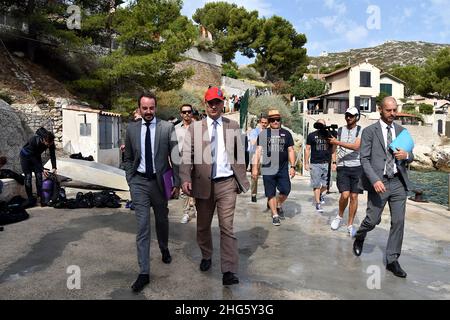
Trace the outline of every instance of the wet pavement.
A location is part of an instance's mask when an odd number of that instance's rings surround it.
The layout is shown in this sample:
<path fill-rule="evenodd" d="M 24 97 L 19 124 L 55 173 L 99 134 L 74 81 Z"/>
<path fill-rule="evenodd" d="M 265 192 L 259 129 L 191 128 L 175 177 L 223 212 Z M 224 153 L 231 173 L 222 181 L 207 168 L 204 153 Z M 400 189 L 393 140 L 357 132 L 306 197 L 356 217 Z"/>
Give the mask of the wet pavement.
<path fill-rule="evenodd" d="M 130 287 L 138 273 L 135 242 L 136 223 L 133 212 L 128 209 L 91 209 L 61 210 L 50 208 L 34 208 L 29 210 L 31 217 L 27 221 L 7 226 L 0 234 L 0 299 L 240 299 L 450 299 L 450 215 L 445 207 L 429 203 L 419 203 L 408 201 L 403 249 L 399 262 L 408 274 L 407 279 L 400 279 L 385 270 L 384 255 L 390 223 L 389 212 L 387 208 L 379 226 L 369 233 L 361 257 L 355 257 L 352 252 L 353 241 L 347 234 L 345 224 L 347 212 L 344 217 L 344 225 L 337 231 L 330 230 L 330 223 L 337 213 L 337 200 L 339 195 L 335 189 L 326 198 L 323 213 L 317 213 L 312 203 L 312 192 L 309 187 L 309 179 L 297 176 L 293 181 L 293 189 L 284 207 L 286 218 L 279 227 L 273 226 L 263 193 L 262 181 L 260 179 L 258 203 L 251 203 L 249 192 L 238 197 L 234 226 L 239 245 L 240 263 L 239 272 L 240 284 L 227 287 L 222 286 L 219 258 L 219 231 L 216 216 L 213 221 L 214 252 L 212 268 L 206 272 L 199 271 L 200 252 L 196 243 L 196 219 L 181 225 L 183 199 L 170 201 L 170 231 L 169 246 L 173 261 L 169 266 L 162 262 L 156 239 L 153 216 L 152 231 L 150 284 L 141 294 L 132 294 Z M 359 224 L 364 217 L 366 198 L 365 194 L 360 197 L 360 204 L 355 223 Z M 73 288 L 79 272 L 80 289 Z"/>

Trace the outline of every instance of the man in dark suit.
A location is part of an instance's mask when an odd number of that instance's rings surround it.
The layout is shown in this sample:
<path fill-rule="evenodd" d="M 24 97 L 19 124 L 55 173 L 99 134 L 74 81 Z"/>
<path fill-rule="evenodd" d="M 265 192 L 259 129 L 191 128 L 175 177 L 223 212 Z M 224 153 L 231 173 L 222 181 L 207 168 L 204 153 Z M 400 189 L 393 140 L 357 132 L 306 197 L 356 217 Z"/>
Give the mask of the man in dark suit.
<path fill-rule="evenodd" d="M 180 175 L 182 183 L 183 192 L 195 198 L 197 213 L 197 241 L 202 253 L 202 259 L 200 265 L 200 271 L 206 271 L 210 269 L 213 249 L 211 226 L 213 215 L 216 208 L 219 222 L 220 238 L 221 270 L 223 274 L 222 285 L 230 285 L 240 283 L 237 276 L 239 255 L 237 241 L 233 229 L 233 223 L 237 194 L 248 190 L 249 183 L 246 177 L 245 152 L 238 123 L 222 117 L 224 98 L 222 91 L 216 87 L 210 87 L 205 94 L 205 99 L 207 118 L 201 121 L 193 122 L 189 127 L 182 150 L 182 163 L 180 167 Z"/>
<path fill-rule="evenodd" d="M 379 121 L 365 128 L 362 135 L 360 152 L 363 175 L 360 181 L 360 186 L 368 191 L 368 196 L 366 216 L 356 234 L 353 249 L 355 256 L 361 255 L 366 234 L 381 222 L 381 216 L 386 203 L 389 204 L 391 216 L 391 226 L 386 251 L 386 268 L 399 278 L 408 276 L 397 261 L 401 253 L 404 230 L 404 223 L 407 192 L 410 188 L 410 183 L 407 172 L 406 165 L 414 160 L 413 153 L 398 149 L 393 152 L 389 147 L 390 143 L 397 137 L 404 128 L 393 122 L 397 112 L 397 101 L 392 97 L 385 97 L 379 109 L 381 117 Z"/>
<path fill-rule="evenodd" d="M 171 261 L 171 257 L 168 247 L 169 226 L 168 215 L 168 200 L 165 195 L 164 188 L 163 175 L 170 167 L 169 158 L 173 167 L 173 175 L 174 185 L 171 195 L 176 197 L 179 191 L 180 182 L 178 172 L 179 153 L 173 124 L 167 122 L 155 117 L 157 105 L 157 97 L 152 93 L 142 93 L 138 100 L 138 105 L 142 120 L 130 123 L 127 129 L 124 160 L 124 165 L 137 220 L 137 249 L 140 272 L 137 280 L 132 286 L 133 292 L 139 292 L 149 283 L 150 265 L 150 206 L 154 212 L 157 237 L 162 256 L 162 261 L 168 265 Z"/>

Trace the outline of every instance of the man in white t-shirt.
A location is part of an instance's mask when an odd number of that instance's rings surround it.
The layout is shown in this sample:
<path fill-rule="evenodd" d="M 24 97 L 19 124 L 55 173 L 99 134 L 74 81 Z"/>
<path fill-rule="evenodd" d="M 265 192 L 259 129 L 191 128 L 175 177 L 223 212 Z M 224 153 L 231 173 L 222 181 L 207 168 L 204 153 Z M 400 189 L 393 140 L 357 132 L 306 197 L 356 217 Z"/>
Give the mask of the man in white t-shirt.
<path fill-rule="evenodd" d="M 347 226 L 347 230 L 350 236 L 354 237 L 356 233 L 356 229 L 353 225 L 354 218 L 356 214 L 358 205 L 358 195 L 363 191 L 357 186 L 362 173 L 362 169 L 360 159 L 360 148 L 362 129 L 357 123 L 359 119 L 359 110 L 355 107 L 349 107 L 345 113 L 345 119 L 348 125 L 339 128 L 337 138 L 332 138 L 328 141 L 333 145 L 333 153 L 332 155 L 333 165 L 337 165 L 337 186 L 341 195 L 339 201 L 339 208 L 338 215 L 332 220 L 331 229 L 336 231 L 339 227 L 345 210 L 350 200 L 349 211 L 349 216 Z"/>

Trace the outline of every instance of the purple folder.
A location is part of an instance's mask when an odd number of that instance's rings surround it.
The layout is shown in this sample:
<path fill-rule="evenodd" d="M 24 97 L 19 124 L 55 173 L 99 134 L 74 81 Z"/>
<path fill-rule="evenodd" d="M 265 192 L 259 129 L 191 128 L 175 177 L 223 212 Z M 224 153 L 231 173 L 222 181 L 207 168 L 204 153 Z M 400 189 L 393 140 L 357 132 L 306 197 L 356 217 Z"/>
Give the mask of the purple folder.
<path fill-rule="evenodd" d="M 173 172 L 172 168 L 169 168 L 163 175 L 163 180 L 165 195 L 166 199 L 169 200 L 171 199 L 172 189 L 174 184 L 173 181 Z"/>

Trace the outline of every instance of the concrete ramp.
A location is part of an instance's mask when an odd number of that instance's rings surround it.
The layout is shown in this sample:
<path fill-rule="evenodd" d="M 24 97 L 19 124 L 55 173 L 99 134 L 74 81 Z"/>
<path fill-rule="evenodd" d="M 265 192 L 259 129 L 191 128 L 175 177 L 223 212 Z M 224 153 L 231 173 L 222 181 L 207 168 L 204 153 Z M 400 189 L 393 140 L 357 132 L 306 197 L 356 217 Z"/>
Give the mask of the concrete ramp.
<path fill-rule="evenodd" d="M 125 171 L 121 169 L 92 161 L 88 161 L 68 158 L 57 158 L 57 174 L 68 177 L 74 180 L 89 184 L 101 186 L 108 188 L 129 191 L 129 187 L 126 181 L 125 175 Z M 50 160 L 45 164 L 45 168 L 51 169 L 51 163 Z"/>

